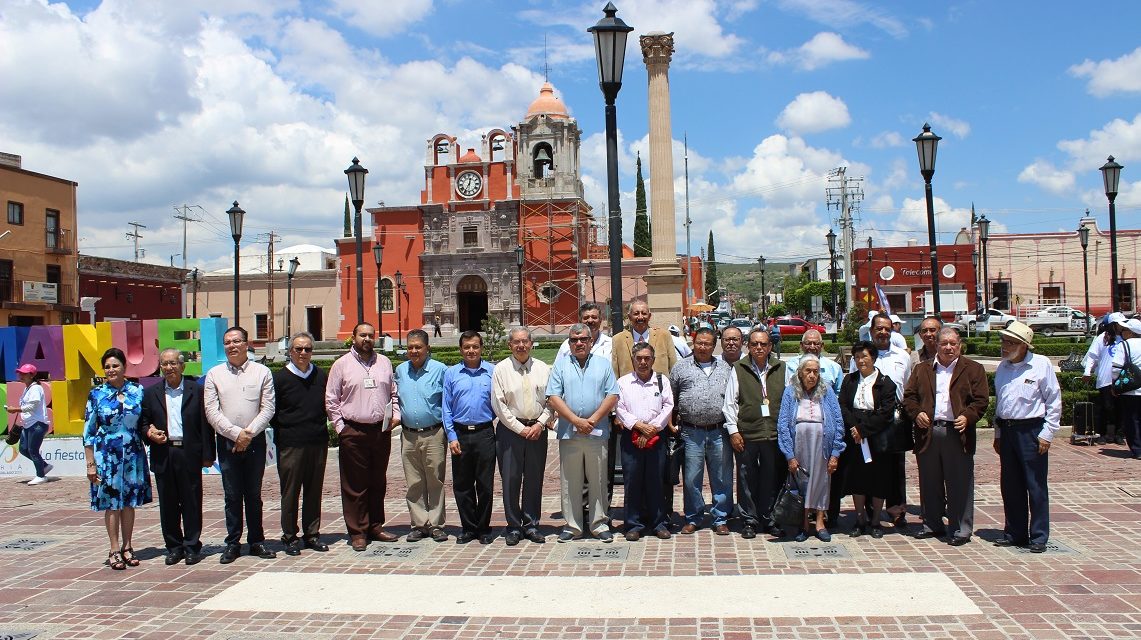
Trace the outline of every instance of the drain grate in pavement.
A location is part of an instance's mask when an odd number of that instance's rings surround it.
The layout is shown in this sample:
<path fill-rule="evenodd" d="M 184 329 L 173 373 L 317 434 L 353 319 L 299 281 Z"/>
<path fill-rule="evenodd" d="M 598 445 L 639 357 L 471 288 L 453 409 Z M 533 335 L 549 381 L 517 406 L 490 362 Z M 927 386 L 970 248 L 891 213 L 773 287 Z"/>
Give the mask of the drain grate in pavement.
<path fill-rule="evenodd" d="M 819 546 L 785 546 L 786 557 L 791 560 L 826 559 L 848 559 L 852 557 L 844 545 L 836 544 L 835 545 Z"/>
<path fill-rule="evenodd" d="M 39 632 L 9 632 L 1 628 L 0 629 L 0 640 L 29 640 L 39 635 Z"/>
<path fill-rule="evenodd" d="M 371 545 L 364 555 L 371 558 L 379 558 L 387 560 L 402 561 L 410 561 L 420 559 L 426 552 L 429 547 L 420 545 Z"/>
<path fill-rule="evenodd" d="M 58 540 L 41 538 L 17 538 L 10 539 L 0 543 L 0 551 L 36 551 L 57 542 Z M 0 640 L 6 637 L 0 632 Z"/>
<path fill-rule="evenodd" d="M 1046 545 L 1046 554 L 1079 554 L 1077 550 L 1059 541 L 1051 540 Z M 1024 554 L 1031 554 L 1031 551 L 1026 547 L 1007 547 L 1017 553 Z"/>
<path fill-rule="evenodd" d="M 592 545 L 590 546 L 572 546 L 567 552 L 565 557 L 566 561 L 584 563 L 607 562 L 625 562 L 629 557 L 629 546 L 598 546 Z"/>

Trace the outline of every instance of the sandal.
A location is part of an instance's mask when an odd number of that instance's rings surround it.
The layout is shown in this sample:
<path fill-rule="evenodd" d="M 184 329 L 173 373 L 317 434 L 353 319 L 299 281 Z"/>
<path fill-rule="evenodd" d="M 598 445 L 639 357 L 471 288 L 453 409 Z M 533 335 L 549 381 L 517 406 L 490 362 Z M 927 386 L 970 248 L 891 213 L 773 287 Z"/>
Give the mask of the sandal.
<path fill-rule="evenodd" d="M 121 554 L 123 562 L 128 566 L 132 567 L 136 567 L 140 565 L 140 561 L 134 554 L 132 547 L 128 546 L 121 549 Z"/>
<path fill-rule="evenodd" d="M 113 551 L 108 553 L 108 558 L 106 562 L 107 565 L 114 570 L 125 570 L 126 564 L 120 552 Z"/>

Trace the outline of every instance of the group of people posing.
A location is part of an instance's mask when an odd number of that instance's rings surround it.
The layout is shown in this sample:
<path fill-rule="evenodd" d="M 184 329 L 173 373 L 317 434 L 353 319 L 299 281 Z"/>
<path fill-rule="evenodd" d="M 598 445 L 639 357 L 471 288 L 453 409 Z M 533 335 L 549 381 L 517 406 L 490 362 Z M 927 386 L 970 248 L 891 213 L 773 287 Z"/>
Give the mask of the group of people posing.
<path fill-rule="evenodd" d="M 547 540 L 539 528 L 550 430 L 555 432 L 560 465 L 561 543 L 585 537 L 612 542 L 611 502 L 616 458 L 620 457 L 624 490 L 621 534 L 630 542 L 651 535 L 664 539 L 710 527 L 715 535 L 730 535 L 729 518 L 738 517 L 743 538 L 792 535 L 773 520 L 774 500 L 787 477 L 798 478 L 807 509 L 794 539 L 831 539 L 843 496 L 852 495 L 857 512 L 851 535 L 883 536 L 881 511 L 897 530 L 906 525 L 904 454 L 886 444 L 901 422 L 915 430 L 923 526 L 917 537 L 946 536 L 951 545 L 965 544 L 973 534 L 973 473 L 977 423 L 990 404 L 983 366 L 962 355 L 958 334 L 930 317 L 920 326 L 923 348 L 913 354 L 891 345 L 892 319 L 884 314 L 872 320 L 872 340 L 854 345 L 851 370 L 845 375 L 834 360 L 821 358 L 823 339 L 815 330 L 803 335 L 802 353 L 785 363 L 774 353 L 766 329 L 722 331 L 720 356 L 713 356 L 718 336 L 710 327 L 697 330 L 690 354 L 683 356 L 668 331 L 654 326 L 644 301 L 629 307 L 629 328 L 611 337 L 601 332 L 601 310 L 586 303 L 552 366 L 532 357 L 532 333 L 522 326 L 508 332 L 511 356 L 496 364 L 485 361 L 481 334 L 470 330 L 459 337 L 462 362 L 449 367 L 432 358 L 426 331 L 408 332 L 407 361 L 395 366 L 374 348 L 375 329 L 365 322 L 354 327 L 351 349 L 326 372 L 312 362 L 313 338 L 304 332 L 290 337 L 288 364 L 276 373 L 248 359 L 246 330 L 233 326 L 222 337 L 227 361 L 209 370 L 201 382 L 183 376 L 183 354 L 168 348 L 159 359 L 164 381 L 145 390 L 124 377 L 125 357 L 117 348 L 103 354 L 105 381 L 89 394 L 84 435 L 93 509 L 104 511 L 110 547 L 107 563 L 115 570 L 139 564 L 132 548 L 134 508 L 152 499 L 144 439 L 149 445 L 168 565 L 202 560 L 202 468 L 218 460 L 224 489 L 226 536 L 220 562 L 231 563 L 241 555 L 244 530 L 249 555 L 273 559 L 262 522 L 262 483 L 266 462 L 266 428 L 273 426 L 281 494 L 281 544 L 288 555 L 329 550 L 321 538 L 321 498 L 331 426 L 337 431 L 342 512 L 350 547 L 364 552 L 371 541 L 392 542 L 399 538 L 385 528 L 386 475 L 397 426 L 411 528 L 406 541 L 445 540 L 445 469 L 451 456 L 453 494 L 460 521 L 459 543 L 492 543 L 491 514 L 496 465 L 501 479 L 506 545 Z M 1048 537 L 1047 453 L 1060 417 L 1060 391 L 1049 360 L 1031 353 L 1033 331 L 1018 323 L 1004 330 L 998 372 L 994 447 L 1000 454 L 1006 523 L 1003 543 L 1043 551 Z M 673 521 L 675 484 L 682 483 L 683 520 Z M 712 502 L 704 501 L 707 470 Z"/>

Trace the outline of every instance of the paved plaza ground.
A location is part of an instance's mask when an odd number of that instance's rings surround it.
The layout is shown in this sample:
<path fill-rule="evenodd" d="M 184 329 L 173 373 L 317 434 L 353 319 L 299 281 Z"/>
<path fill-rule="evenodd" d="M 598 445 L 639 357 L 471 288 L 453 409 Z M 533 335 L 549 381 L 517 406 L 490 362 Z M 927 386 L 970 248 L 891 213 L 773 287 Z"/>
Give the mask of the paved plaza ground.
<path fill-rule="evenodd" d="M 448 543 L 372 543 L 366 553 L 354 553 L 345 542 L 333 452 L 324 493 L 324 539 L 333 546 L 329 552 L 265 560 L 243 556 L 225 567 L 217 562 L 224 530 L 220 478 L 206 477 L 206 560 L 195 566 L 164 566 L 156 503 L 139 510 L 134 544 L 143 564 L 118 572 L 102 565 L 107 544 L 100 515 L 87 510 L 87 481 L 70 477 L 30 488 L 24 479 L 0 479 L 0 637 L 71 638 L 641 638 L 1035 638 L 1141 638 L 1141 466 L 1119 446 L 1074 447 L 1060 438 L 1051 450 L 1052 541 L 1060 545 L 1041 555 L 991 546 L 1003 523 L 995 453 L 982 445 L 977 456 L 977 538 L 961 548 L 890 531 L 880 540 L 835 535 L 832 543 L 798 543 L 714 536 L 708 529 L 666 541 L 555 544 L 559 508 L 557 454 L 552 441 L 544 503 L 546 544 L 454 544 L 458 526 L 449 489 Z M 401 466 L 394 450 L 387 504 L 391 532 L 408 532 Z M 278 531 L 276 472 L 270 468 L 265 483 L 267 535 Z M 494 525 L 504 524 L 497 491 Z M 912 501 L 918 503 L 914 479 L 909 484 Z"/>

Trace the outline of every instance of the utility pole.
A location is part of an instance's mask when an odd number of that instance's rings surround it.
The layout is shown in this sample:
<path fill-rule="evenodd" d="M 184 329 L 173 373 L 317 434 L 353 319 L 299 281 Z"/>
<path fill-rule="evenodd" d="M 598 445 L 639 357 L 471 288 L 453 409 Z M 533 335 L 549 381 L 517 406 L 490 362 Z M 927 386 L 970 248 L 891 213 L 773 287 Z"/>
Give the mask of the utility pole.
<path fill-rule="evenodd" d="M 273 277 L 274 271 L 273 261 L 275 241 L 278 237 L 274 231 L 270 231 L 268 235 L 267 256 L 267 284 L 268 290 L 267 334 L 267 340 L 275 340 L 274 327 L 274 316 L 275 312 L 274 301 L 274 281 Z"/>
<path fill-rule="evenodd" d="M 687 134 L 683 134 L 684 156 L 685 194 L 685 220 L 684 224 L 686 233 L 686 291 L 683 306 L 687 316 L 690 314 L 688 308 L 692 301 L 692 261 L 691 256 L 690 233 L 691 220 L 690 218 L 688 184 L 688 155 Z"/>
<path fill-rule="evenodd" d="M 138 263 L 141 253 L 140 255 L 139 241 L 142 237 L 138 232 L 138 230 L 147 228 L 146 226 L 136 222 L 128 222 L 127 224 L 133 227 L 132 231 L 126 233 L 126 237 L 133 240 L 134 250 L 134 261 Z"/>
<path fill-rule="evenodd" d="M 854 249 L 854 228 L 856 220 L 855 215 L 864 196 L 861 185 L 863 177 L 851 178 L 846 176 L 846 167 L 840 167 L 829 173 L 829 182 L 839 186 L 826 188 L 827 204 L 828 208 L 837 207 L 839 214 L 836 224 L 840 229 L 840 250 L 841 268 L 844 275 L 845 310 L 850 308 L 853 301 L 852 288 L 850 284 L 852 261 L 852 253 Z M 839 312 L 836 319 L 839 321 Z"/>
<path fill-rule="evenodd" d="M 190 216 L 188 211 L 192 208 L 191 205 L 184 204 L 182 207 L 173 207 L 177 214 L 172 217 L 183 221 L 183 235 L 182 268 L 187 270 L 187 246 L 188 222 L 193 221 L 197 222 L 199 220 Z"/>

